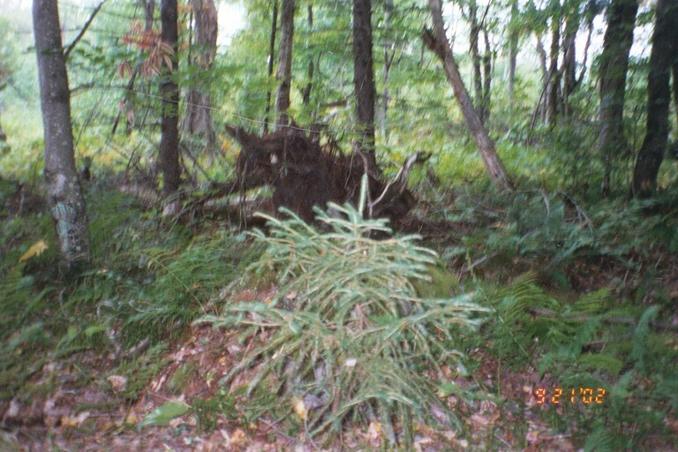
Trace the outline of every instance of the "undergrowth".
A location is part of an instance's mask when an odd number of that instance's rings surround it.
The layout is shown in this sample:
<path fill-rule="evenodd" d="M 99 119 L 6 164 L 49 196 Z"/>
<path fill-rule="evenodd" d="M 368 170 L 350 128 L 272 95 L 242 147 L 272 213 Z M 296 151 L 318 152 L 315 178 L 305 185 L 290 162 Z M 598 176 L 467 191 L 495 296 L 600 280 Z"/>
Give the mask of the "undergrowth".
<path fill-rule="evenodd" d="M 145 341 L 153 348 L 182 335 L 191 321 L 209 311 L 212 298 L 248 264 L 248 245 L 243 236 L 235 236 L 224 230 L 211 230 L 206 235 L 177 224 L 165 224 L 155 212 L 142 211 L 127 196 L 95 186 L 88 193 L 88 201 L 93 259 L 89 270 L 70 280 L 62 281 L 56 273 L 56 246 L 50 218 L 42 213 L 11 217 L 2 224 L 3 253 L 0 262 L 0 298 L 3 302 L 3 315 L 0 319 L 0 396 L 6 400 L 21 391 L 25 382 L 47 362 L 90 349 L 122 359 L 130 347 Z M 21 263 L 20 258 L 32 245 L 41 240 L 45 242 L 48 250 Z M 129 398 L 144 385 L 134 385 L 136 374 L 131 376 Z"/>
<path fill-rule="evenodd" d="M 329 431 L 336 434 L 349 422 L 380 422 L 390 443 L 412 444 L 412 422 L 422 420 L 447 426 L 458 425 L 454 415 L 438 397 L 436 381 L 442 367 L 456 362 L 462 353 L 455 348 L 456 334 L 478 328 L 487 310 L 474 303 L 472 293 L 441 299 L 423 298 L 418 295 L 412 281 L 429 281 L 428 267 L 435 263 L 436 253 L 416 244 L 417 236 L 396 236 L 380 241 L 371 237 L 376 233 L 390 232 L 384 220 L 367 220 L 352 206 L 330 205 L 343 216 L 337 219 L 317 210 L 318 227 L 307 224 L 288 210 L 285 221 L 266 216 L 271 233 L 254 232 L 255 240 L 266 245 L 266 252 L 249 270 L 254 273 L 275 272 L 277 291 L 273 300 L 226 305 L 222 314 L 201 319 L 214 325 L 242 329 L 242 341 L 257 343 L 221 381 L 225 385 L 247 372 L 252 372 L 246 392 L 256 398 L 259 394 L 280 393 L 285 403 L 276 398 L 269 401 L 268 411 L 283 418 L 293 411 L 305 432 L 312 436 Z"/>

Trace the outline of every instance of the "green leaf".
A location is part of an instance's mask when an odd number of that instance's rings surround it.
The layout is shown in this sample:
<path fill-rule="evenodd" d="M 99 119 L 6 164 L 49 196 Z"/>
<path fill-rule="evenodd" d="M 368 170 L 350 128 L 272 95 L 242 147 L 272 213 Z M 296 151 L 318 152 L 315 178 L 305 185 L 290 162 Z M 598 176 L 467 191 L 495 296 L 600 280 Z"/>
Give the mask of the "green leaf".
<path fill-rule="evenodd" d="M 163 426 L 168 424 L 173 419 L 183 415 L 190 409 L 189 405 L 180 401 L 170 401 L 158 407 L 145 417 L 143 421 L 139 425 L 140 429 L 147 426 Z"/>

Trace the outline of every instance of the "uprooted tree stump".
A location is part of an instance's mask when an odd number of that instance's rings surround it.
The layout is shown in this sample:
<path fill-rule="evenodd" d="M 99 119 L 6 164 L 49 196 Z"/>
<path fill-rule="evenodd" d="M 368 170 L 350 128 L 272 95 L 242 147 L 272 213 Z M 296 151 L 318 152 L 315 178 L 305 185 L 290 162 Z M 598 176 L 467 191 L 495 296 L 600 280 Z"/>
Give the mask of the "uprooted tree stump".
<path fill-rule="evenodd" d="M 343 155 L 335 144 L 322 145 L 313 137 L 306 135 L 302 129 L 292 126 L 260 137 L 241 128 L 226 126 L 226 131 L 241 144 L 241 149 L 236 168 L 237 179 L 235 189 L 241 191 L 268 185 L 273 189 L 273 204 L 276 209 L 283 206 L 289 208 L 309 223 L 314 220 L 313 206 L 324 208 L 328 202 L 357 204 L 360 190 L 361 179 L 367 168 L 365 160 L 360 154 Z M 415 198 L 406 186 L 409 173 L 413 164 L 423 160 L 418 153 L 409 158 L 393 180 L 385 183 L 373 174 L 368 174 L 368 197 L 364 215 L 371 217 L 386 217 L 394 222 L 405 216 L 415 203 Z"/>

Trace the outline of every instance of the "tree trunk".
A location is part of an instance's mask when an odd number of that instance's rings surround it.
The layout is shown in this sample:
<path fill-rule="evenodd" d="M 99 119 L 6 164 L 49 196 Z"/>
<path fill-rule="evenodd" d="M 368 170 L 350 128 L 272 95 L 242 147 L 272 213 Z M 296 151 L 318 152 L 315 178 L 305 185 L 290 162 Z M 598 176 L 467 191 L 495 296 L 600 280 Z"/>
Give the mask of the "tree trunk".
<path fill-rule="evenodd" d="M 635 196 L 644 197 L 651 195 L 656 189 L 658 172 L 666 149 L 669 130 L 669 108 L 671 100 L 670 83 L 671 68 L 678 60 L 678 4 L 673 0 L 658 0 L 656 8 L 656 16 L 648 79 L 647 125 L 645 138 L 638 155 L 634 172 L 632 189 Z"/>
<path fill-rule="evenodd" d="M 509 24 L 509 57 L 508 80 L 508 84 L 509 106 L 510 110 L 513 110 L 515 101 L 515 84 L 516 64 L 517 60 L 519 35 L 517 31 L 517 23 L 519 11 L 518 10 L 517 1 L 513 0 L 511 4 L 511 21 Z"/>
<path fill-rule="evenodd" d="M 604 38 L 603 50 L 600 59 L 600 93 L 598 149 L 603 161 L 604 171 L 602 190 L 604 194 L 609 193 L 612 162 L 616 154 L 624 153 L 628 146 L 623 134 L 623 119 L 626 77 L 628 68 L 629 54 L 633 39 L 633 35 L 638 5 L 637 0 L 614 0 L 607 9 L 607 27 Z"/>
<path fill-rule="evenodd" d="M 271 23 L 270 39 L 269 44 L 268 71 L 267 73 L 269 82 L 272 79 L 275 55 L 275 46 L 277 26 L 278 8 L 278 0 L 273 0 Z M 265 134 L 268 132 L 269 118 L 271 103 L 271 88 L 267 87 L 266 105 L 264 118 L 263 133 Z"/>
<path fill-rule="evenodd" d="M 1 122 L 0 124 L 0 148 L 1 150 L 4 146 L 7 140 L 7 136 L 2 128 Z"/>
<path fill-rule="evenodd" d="M 290 96 L 293 46 L 294 24 L 295 0 L 282 0 L 281 27 L 281 36 L 279 54 L 279 64 L 277 74 L 277 79 L 279 84 L 276 103 L 277 115 L 277 129 L 289 124 L 288 110 L 290 105 Z"/>
<path fill-rule="evenodd" d="M 558 59 L 560 51 L 560 33 L 561 19 L 559 14 L 555 14 L 552 18 L 551 42 L 550 53 L 549 75 L 548 90 L 546 106 L 546 118 L 549 126 L 554 127 L 557 121 L 559 97 L 560 79 L 560 74 L 558 68 Z"/>
<path fill-rule="evenodd" d="M 160 95 L 162 99 L 161 140 L 160 142 L 158 166 L 163 176 L 163 194 L 167 196 L 173 194 L 178 189 L 180 181 L 180 172 L 178 146 L 179 137 L 178 132 L 178 113 L 179 89 L 172 77 L 177 65 L 178 37 L 178 27 L 177 0 L 161 0 L 161 41 L 173 50 L 170 56 L 171 64 L 165 64 L 162 72 L 160 88 Z"/>
<path fill-rule="evenodd" d="M 311 55 L 307 67 L 307 83 L 303 90 L 302 95 L 302 101 L 305 106 L 308 106 L 310 103 L 310 96 L 312 91 L 314 71 L 314 66 L 313 55 Z M 312 3 L 309 3 L 307 7 L 307 21 L 309 29 L 309 33 L 312 33 L 313 27 L 313 10 Z"/>
<path fill-rule="evenodd" d="M 569 11 L 569 15 L 566 20 L 564 41 L 563 46 L 563 97 L 564 113 L 567 117 L 573 112 L 570 104 L 570 97 L 574 92 L 577 86 L 576 67 L 576 39 L 580 23 L 580 19 L 578 11 Z"/>
<path fill-rule="evenodd" d="M 126 87 L 126 92 L 115 118 L 110 135 L 115 135 L 119 124 L 120 119 L 124 110 L 126 126 L 126 134 L 130 135 L 134 126 L 134 108 L 133 104 L 134 96 L 134 86 L 138 75 L 141 69 L 142 63 L 138 63 L 134 69 Z M 145 24 L 144 32 L 149 33 L 153 27 L 153 23 L 155 4 L 155 0 L 140 0 L 140 4 L 144 8 Z"/>
<path fill-rule="evenodd" d="M 70 106 L 70 95 L 62 43 L 57 2 L 56 0 L 34 0 L 32 10 L 44 131 L 45 153 L 45 167 L 44 171 L 47 188 L 47 200 L 56 228 L 62 260 L 68 270 L 89 259 L 89 244 L 85 203 L 75 165 Z"/>
<path fill-rule="evenodd" d="M 209 71 L 213 63 L 216 53 L 218 28 L 217 11 L 213 0 L 191 0 L 195 21 L 196 44 L 198 48 L 196 56 L 192 59 L 191 63 L 196 65 L 205 71 Z M 191 134 L 200 134 L 206 139 L 208 148 L 214 150 L 216 139 L 211 114 L 211 99 L 204 82 L 202 88 L 192 87 L 187 96 L 187 110 L 183 128 Z"/>
<path fill-rule="evenodd" d="M 486 168 L 494 184 L 501 189 L 512 189 L 512 184 L 495 149 L 494 143 L 489 136 L 478 115 L 474 109 L 470 98 L 459 72 L 458 67 L 446 37 L 442 15 L 441 0 L 429 0 L 429 6 L 431 11 L 433 24 L 433 31 L 425 30 L 423 38 L 428 48 L 434 52 L 442 61 L 447 78 L 453 89 L 456 98 L 469 128 L 474 137 Z"/>
<path fill-rule="evenodd" d="M 480 27 L 478 23 L 477 12 L 477 5 L 475 0 L 471 0 L 469 4 L 469 18 L 470 22 L 469 49 L 471 54 L 473 70 L 474 98 L 474 105 L 480 119 L 484 124 L 483 91 L 483 84 L 481 68 L 481 59 L 479 51 L 479 45 Z"/>
<path fill-rule="evenodd" d="M 483 56 L 483 87 L 482 110 L 482 119 L 484 123 L 488 121 L 490 116 L 491 98 L 492 69 L 493 65 L 492 58 L 493 53 L 491 47 L 488 33 L 486 28 L 483 28 L 483 32 L 485 48 L 485 52 Z"/>
<path fill-rule="evenodd" d="M 394 8 L 393 0 L 385 0 L 384 7 L 384 26 L 386 38 L 384 42 L 384 54 L 383 77 L 382 109 L 381 120 L 381 127 L 385 142 L 388 143 L 389 138 L 388 121 L 388 107 L 390 96 L 388 85 L 391 65 L 395 56 L 395 44 L 391 37 L 392 32 L 391 27 L 391 19 Z"/>
<path fill-rule="evenodd" d="M 540 34 L 536 34 L 536 48 L 539 58 L 541 74 L 542 88 L 542 94 L 539 99 L 536 111 L 539 112 L 539 116 L 542 122 L 545 122 L 546 118 L 546 104 L 545 95 L 548 91 L 549 75 L 547 67 L 547 55 L 542 41 L 542 37 Z"/>
<path fill-rule="evenodd" d="M 374 175 L 379 174 L 374 150 L 375 142 L 374 120 L 375 116 L 375 88 L 372 49 L 371 0 L 353 0 L 353 26 L 354 87 L 358 132 L 358 138 L 355 144 L 355 149 L 367 158 L 368 169 Z"/>

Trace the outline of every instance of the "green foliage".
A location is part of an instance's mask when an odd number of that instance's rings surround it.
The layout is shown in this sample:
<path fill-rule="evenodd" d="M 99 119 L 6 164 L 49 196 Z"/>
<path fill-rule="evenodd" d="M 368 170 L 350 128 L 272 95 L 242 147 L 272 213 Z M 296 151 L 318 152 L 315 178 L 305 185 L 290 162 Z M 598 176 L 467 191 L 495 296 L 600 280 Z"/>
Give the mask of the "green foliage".
<path fill-rule="evenodd" d="M 124 390 L 120 395 L 126 400 L 133 401 L 137 399 L 139 395 L 147 386 L 160 369 L 162 369 L 168 362 L 165 356 L 167 349 L 166 343 L 160 343 L 148 349 L 144 354 L 132 359 L 123 361 L 117 368 L 110 372 L 110 375 L 117 375 L 124 376 L 127 380 Z"/>
<path fill-rule="evenodd" d="M 236 408 L 234 397 L 227 393 L 224 388 L 220 388 L 214 395 L 206 399 L 197 399 L 191 402 L 191 406 L 192 410 L 197 416 L 200 429 L 204 431 L 212 431 L 216 427 L 218 416 L 225 416 L 228 420 L 238 419 L 238 414 Z"/>
<path fill-rule="evenodd" d="M 190 410 L 190 406 L 183 402 L 173 401 L 169 401 L 158 407 L 146 416 L 139 425 L 139 429 L 149 426 L 163 426 L 168 425 L 171 420 L 185 414 Z"/>
<path fill-rule="evenodd" d="M 304 427 L 312 436 L 329 428 L 339 429 L 343 420 L 367 420 L 376 416 L 387 428 L 395 423 L 407 430 L 414 419 L 430 419 L 432 406 L 442 406 L 436 395 L 436 385 L 421 373 L 437 369 L 461 355 L 454 347 L 453 335 L 479 326 L 485 309 L 473 303 L 473 294 L 441 299 L 419 298 L 412 281 L 430 281 L 427 267 L 435 262 L 435 252 L 416 245 L 416 236 L 395 237 L 379 240 L 370 237 L 376 233 L 391 233 L 383 220 L 366 220 L 351 206 L 331 205 L 342 217 L 338 219 L 318 210 L 319 228 L 307 224 L 288 210 L 285 221 L 266 216 L 271 234 L 254 233 L 258 242 L 267 244 L 266 252 L 252 268 L 252 272 L 275 271 L 277 276 L 277 294 L 270 303 L 259 301 L 224 306 L 224 314 L 202 318 L 215 325 L 242 328 L 243 340 L 260 341 L 265 336 L 265 342 L 247 353 L 222 381 L 227 383 L 252 366 L 257 369 L 247 391 L 253 393 L 268 376 L 271 385 L 280 389 L 287 402 L 282 408 L 278 400 L 270 408 L 281 415 L 294 409 L 304 422 Z M 447 422 L 453 422 L 452 414 L 447 412 Z"/>
<path fill-rule="evenodd" d="M 547 294 L 537 286 L 533 276 L 525 275 L 506 288 L 484 290 L 484 294 L 489 303 L 496 308 L 496 320 L 486 328 L 477 342 L 488 344 L 492 353 L 510 366 L 523 368 L 527 365 L 536 368 L 543 377 L 556 380 L 558 385 L 565 387 L 603 387 L 609 393 L 604 405 L 583 411 L 573 410 L 557 413 L 552 406 L 547 417 L 556 426 L 574 421 L 587 449 L 618 450 L 622 448 L 638 448 L 653 435 L 665 431 L 664 418 L 676 405 L 676 395 L 667 396 L 676 385 L 676 379 L 671 365 L 678 357 L 672 336 L 659 335 L 650 324 L 658 317 L 660 310 L 656 305 L 643 310 L 628 305 L 612 310 L 610 293 L 605 289 L 584 295 L 574 302 L 564 302 Z M 629 425 L 634 425 L 634 433 L 630 433 Z"/>

